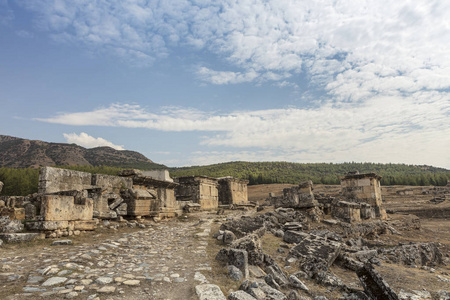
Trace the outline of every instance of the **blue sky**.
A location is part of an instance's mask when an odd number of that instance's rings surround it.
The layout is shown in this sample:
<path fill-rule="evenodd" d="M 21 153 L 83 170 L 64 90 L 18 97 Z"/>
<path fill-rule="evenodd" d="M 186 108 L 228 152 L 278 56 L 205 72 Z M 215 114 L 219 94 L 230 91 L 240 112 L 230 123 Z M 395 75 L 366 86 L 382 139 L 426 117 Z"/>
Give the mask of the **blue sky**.
<path fill-rule="evenodd" d="M 88 148 L 103 145 L 140 152 L 156 162 L 172 166 L 199 165 L 230 161 L 342 162 L 346 161 L 421 164 L 450 168 L 450 2 L 425 0 L 403 1 L 312 1 L 264 0 L 220 1 L 156 1 L 130 0 L 124 1 L 0 0 L 0 134 L 47 141 L 75 143 Z"/>

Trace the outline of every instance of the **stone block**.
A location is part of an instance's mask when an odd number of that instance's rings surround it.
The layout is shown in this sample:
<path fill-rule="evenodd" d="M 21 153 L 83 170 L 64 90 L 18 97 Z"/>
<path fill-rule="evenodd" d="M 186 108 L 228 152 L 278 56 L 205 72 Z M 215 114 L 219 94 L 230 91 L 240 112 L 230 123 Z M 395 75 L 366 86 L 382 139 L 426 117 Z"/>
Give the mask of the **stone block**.
<path fill-rule="evenodd" d="M 369 264 L 365 264 L 363 268 L 360 269 L 356 272 L 365 291 L 372 299 L 393 300 L 399 300 L 397 294 L 393 291 L 385 280 L 381 276 L 373 267 L 373 266 Z"/>
<path fill-rule="evenodd" d="M 226 249 L 224 248 L 219 251 L 215 259 L 226 263 L 229 265 L 233 265 L 240 269 L 246 279 L 249 275 L 248 264 L 248 255 L 247 251 L 238 249 Z"/>
<path fill-rule="evenodd" d="M 91 184 L 94 186 L 101 188 L 103 190 L 107 190 L 108 192 L 119 193 L 121 189 L 131 189 L 133 184 L 132 179 L 132 178 L 116 176 L 101 174 L 94 174 L 93 176 L 92 174 L 92 179 Z"/>
<path fill-rule="evenodd" d="M 199 300 L 226 300 L 226 298 L 218 286 L 213 284 L 200 284 L 202 285 L 198 285 L 195 287 L 196 293 L 199 298 Z"/>
<path fill-rule="evenodd" d="M 230 300 L 258 300 L 252 296 L 244 291 L 239 290 L 231 293 L 230 293 L 227 299 Z"/>
<path fill-rule="evenodd" d="M 24 209 L 25 209 L 25 219 L 28 220 L 32 220 L 36 219 L 36 213 L 37 211 L 36 206 L 30 203 L 26 205 Z"/>
<path fill-rule="evenodd" d="M 121 203 L 115 210 L 117 214 L 117 215 L 122 216 L 128 215 L 127 214 L 127 203 Z"/>
<path fill-rule="evenodd" d="M 0 239 L 4 241 L 6 243 L 15 243 L 26 242 L 34 240 L 41 237 L 41 234 L 37 233 L 0 233 Z"/>
<path fill-rule="evenodd" d="M 93 216 L 93 200 L 89 198 L 83 199 L 75 204 L 75 198 L 71 196 L 46 195 L 42 197 L 41 206 L 41 211 L 40 215 L 44 218 L 45 221 L 86 220 L 92 220 Z"/>
<path fill-rule="evenodd" d="M 40 169 L 39 178 L 39 185 L 38 194 L 48 194 L 55 193 L 63 191 L 80 190 L 88 189 L 92 188 L 91 181 L 92 175 L 89 173 L 57 168 L 49 167 L 44 167 Z"/>
<path fill-rule="evenodd" d="M 322 237 L 310 234 L 309 236 L 303 239 L 294 247 L 289 251 L 289 257 L 293 257 L 297 258 L 301 269 L 307 273 L 311 277 L 321 271 L 327 271 L 331 265 L 338 256 L 342 248 L 342 244 L 338 242 L 328 240 Z"/>
<path fill-rule="evenodd" d="M 286 231 L 283 236 L 283 241 L 290 244 L 296 244 L 302 241 L 303 239 L 311 237 L 310 236 L 310 235 L 306 233 L 297 231 Z"/>
<path fill-rule="evenodd" d="M 12 220 L 8 217 L 10 216 L 1 216 L 0 219 L 0 232 L 3 233 L 17 233 L 23 231 L 24 227 L 24 226 L 21 221 L 17 220 Z"/>
<path fill-rule="evenodd" d="M 333 205 L 332 206 L 332 211 L 331 213 L 333 217 L 344 221 L 349 223 L 361 221 L 361 208 L 360 204 L 351 202 L 344 201 L 340 201 Z"/>

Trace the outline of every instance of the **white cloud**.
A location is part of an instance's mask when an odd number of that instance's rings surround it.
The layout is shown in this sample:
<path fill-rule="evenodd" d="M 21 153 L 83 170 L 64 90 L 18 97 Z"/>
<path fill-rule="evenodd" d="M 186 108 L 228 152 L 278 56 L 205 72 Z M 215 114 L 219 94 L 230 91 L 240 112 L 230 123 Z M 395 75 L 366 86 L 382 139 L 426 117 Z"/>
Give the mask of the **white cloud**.
<path fill-rule="evenodd" d="M 68 133 L 70 134 L 64 133 L 63 135 L 67 142 L 70 143 L 74 143 L 80 146 L 88 148 L 100 147 L 107 146 L 113 148 L 117 150 L 125 150 L 122 145 L 116 145 L 111 142 L 104 139 L 100 137 L 96 138 L 89 135 L 87 133 L 81 132 L 80 134 L 72 133 Z"/>
<path fill-rule="evenodd" d="M 340 1 L 326 0 L 321 2 L 284 0 L 260 1 L 249 0 L 239 1 L 139 1 L 131 0 L 118 2 L 110 0 L 100 1 L 37 0 L 33 1 L 15 0 L 27 9 L 36 13 L 36 22 L 42 30 L 47 30 L 57 40 L 85 46 L 94 51 L 118 56 L 137 65 L 147 65 L 158 59 L 168 57 L 176 46 L 188 47 L 191 51 L 206 50 L 244 71 L 238 72 L 215 71 L 205 67 L 200 68 L 197 72 L 202 80 L 215 84 L 241 83 L 261 80 L 262 75 L 267 80 L 281 81 L 295 73 L 306 72 L 312 83 L 325 87 L 332 97 L 356 100 L 381 93 L 390 94 L 394 91 L 413 92 L 422 89 L 450 89 L 450 27 L 447 16 L 450 12 L 450 5 L 447 1 L 435 0 L 425 0 L 396 2 L 381 0 L 358 1 L 354 0 Z"/>
<path fill-rule="evenodd" d="M 39 121 L 71 125 L 87 125 L 116 126 L 132 128 L 144 128 L 165 131 L 199 131 L 204 132 L 201 144 L 211 149 L 225 147 L 240 149 L 255 149 L 255 154 L 259 151 L 270 151 L 270 155 L 284 160 L 296 159 L 302 161 L 346 161 L 360 159 L 364 161 L 416 163 L 450 167 L 450 161 L 447 153 L 450 146 L 450 139 L 444 138 L 450 135 L 450 104 L 446 95 L 435 92 L 419 92 L 414 94 L 413 100 L 394 97 L 377 97 L 357 105 L 350 103 L 333 104 L 331 102 L 316 108 L 293 108 L 252 111 L 240 111 L 224 114 L 204 112 L 198 110 L 175 107 L 165 107 L 157 113 L 149 113 L 138 105 L 128 105 L 114 104 L 109 107 L 88 112 L 68 113 Z M 101 115 L 100 119 L 90 118 Z"/>

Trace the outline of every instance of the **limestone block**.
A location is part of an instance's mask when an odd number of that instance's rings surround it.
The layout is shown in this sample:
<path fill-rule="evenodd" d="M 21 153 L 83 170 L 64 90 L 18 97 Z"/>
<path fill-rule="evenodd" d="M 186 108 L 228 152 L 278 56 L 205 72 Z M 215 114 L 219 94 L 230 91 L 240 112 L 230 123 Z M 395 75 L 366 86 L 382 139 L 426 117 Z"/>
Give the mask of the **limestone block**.
<path fill-rule="evenodd" d="M 48 195 L 42 196 L 41 207 L 41 211 L 40 215 L 43 217 L 45 221 L 84 220 L 92 220 L 93 216 L 93 200 L 89 198 L 83 199 L 76 204 L 74 197 L 70 196 Z"/>
<path fill-rule="evenodd" d="M 23 231 L 24 227 L 24 226 L 21 221 L 17 220 L 12 220 L 7 216 L 1 216 L 0 219 L 0 232 L 7 233 L 15 233 Z"/>
<path fill-rule="evenodd" d="M 38 233 L 0 233 L 0 239 L 4 241 L 6 243 L 15 243 L 26 242 L 31 241 L 40 237 L 41 235 Z"/>
<path fill-rule="evenodd" d="M 199 298 L 199 300 L 226 300 L 226 299 L 219 287 L 217 285 L 209 284 L 200 284 L 202 285 L 198 285 L 195 287 L 196 293 Z"/>
<path fill-rule="evenodd" d="M 117 215 L 122 216 L 128 215 L 127 214 L 127 203 L 122 203 L 116 208 L 115 212 L 116 210 Z"/>
<path fill-rule="evenodd" d="M 0 181 L 0 194 L 2 190 L 2 189 L 4 185 L 4 183 Z"/>
<path fill-rule="evenodd" d="M 132 178 L 116 176 L 101 174 L 96 174 L 92 175 L 92 185 L 102 188 L 102 190 L 105 190 L 116 193 L 119 193 L 121 189 L 128 189 L 132 188 Z"/>
<path fill-rule="evenodd" d="M 381 276 L 373 267 L 373 266 L 369 264 L 365 264 L 363 268 L 360 269 L 356 272 L 365 291 L 372 299 L 376 299 L 397 300 L 399 299 L 396 293 L 392 290 L 388 284 Z"/>
<path fill-rule="evenodd" d="M 230 265 L 233 265 L 240 269 L 244 276 L 245 279 L 249 276 L 248 263 L 248 255 L 247 251 L 243 250 L 235 249 L 228 249 L 222 248 L 219 252 L 216 257 L 217 260 L 225 262 Z"/>
<path fill-rule="evenodd" d="M 44 167 L 40 169 L 39 178 L 39 185 L 38 194 L 46 194 L 55 193 L 63 191 L 80 190 L 88 189 L 92 188 L 91 181 L 92 175 L 89 173 L 57 168 L 49 167 Z"/>
<path fill-rule="evenodd" d="M 109 204 L 109 209 L 113 210 L 121 204 L 124 200 L 120 197 L 115 197 L 117 198 L 113 201 L 111 202 L 113 203 Z"/>
<path fill-rule="evenodd" d="M 290 251 L 288 257 L 293 257 L 298 258 L 301 269 L 306 272 L 311 276 L 319 272 L 327 270 L 338 256 L 342 248 L 342 244 L 338 242 L 332 241 L 322 237 L 310 234 L 309 237 L 304 238 L 294 247 Z"/>
<path fill-rule="evenodd" d="M 228 299 L 229 300 L 256 300 L 256 298 L 255 298 L 249 294 L 243 291 L 239 290 L 234 292 L 233 292 L 229 294 Z"/>
<path fill-rule="evenodd" d="M 297 231 L 292 231 L 288 230 L 290 231 L 286 231 L 283 236 L 283 241 L 290 244 L 296 244 L 302 241 L 303 239 L 308 238 L 309 238 L 310 235 L 306 233 Z"/>
<path fill-rule="evenodd" d="M 351 202 L 343 201 L 339 201 L 339 202 L 332 206 L 332 216 L 339 219 L 349 223 L 361 221 L 361 211 L 360 204 Z"/>
<path fill-rule="evenodd" d="M 25 219 L 28 220 L 32 220 L 36 219 L 36 206 L 30 203 L 25 206 Z"/>

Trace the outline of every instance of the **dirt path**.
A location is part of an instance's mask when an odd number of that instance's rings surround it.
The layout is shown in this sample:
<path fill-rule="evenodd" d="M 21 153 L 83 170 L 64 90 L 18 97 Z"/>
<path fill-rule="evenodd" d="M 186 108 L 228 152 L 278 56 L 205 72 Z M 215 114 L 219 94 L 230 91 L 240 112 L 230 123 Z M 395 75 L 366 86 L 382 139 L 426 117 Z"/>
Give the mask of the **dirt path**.
<path fill-rule="evenodd" d="M 0 299 L 41 299 L 45 298 L 60 299 L 133 299 L 165 299 L 178 300 L 195 299 L 195 286 L 205 279 L 202 274 L 211 270 L 206 253 L 212 219 L 197 220 L 193 219 L 184 221 L 174 220 L 158 223 L 130 233 L 117 234 L 109 240 L 88 241 L 82 244 L 76 242 L 72 245 L 42 247 L 39 243 L 25 251 L 9 251 L 0 250 L 0 276 Z"/>

